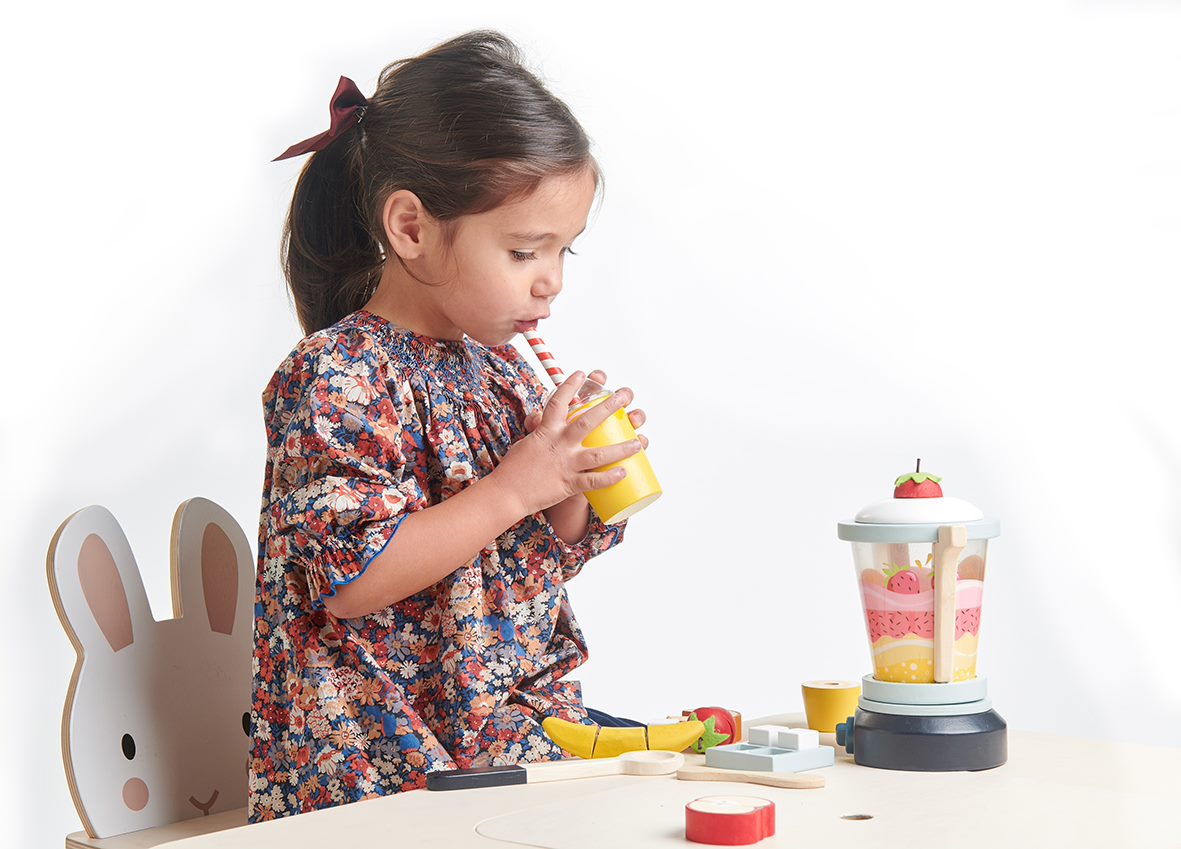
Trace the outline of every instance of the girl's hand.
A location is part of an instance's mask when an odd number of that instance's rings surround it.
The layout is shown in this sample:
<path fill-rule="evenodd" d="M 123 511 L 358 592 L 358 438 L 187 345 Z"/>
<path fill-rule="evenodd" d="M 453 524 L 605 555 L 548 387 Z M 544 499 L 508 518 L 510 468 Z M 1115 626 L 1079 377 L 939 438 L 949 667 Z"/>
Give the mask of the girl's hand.
<path fill-rule="evenodd" d="M 631 389 L 622 388 L 605 401 L 593 407 L 570 423 L 565 422 L 569 406 L 585 377 L 576 371 L 559 386 L 540 415 L 530 416 L 529 434 L 512 445 L 500 463 L 487 478 L 495 480 L 518 502 L 522 516 L 543 510 L 576 494 L 613 485 L 626 476 L 625 470 L 619 467 L 603 472 L 594 472 L 596 468 L 619 461 L 642 450 L 642 438 L 625 443 L 597 448 L 583 448 L 581 441 L 615 411 L 625 407 L 634 398 Z"/>
<path fill-rule="evenodd" d="M 641 409 L 636 409 L 628 412 L 628 417 L 633 427 L 638 431 L 646 421 L 646 413 Z M 541 419 L 542 414 L 537 412 L 529 415 L 524 422 L 524 426 L 527 433 L 532 433 Z M 602 370 L 594 370 L 586 377 L 606 387 L 607 376 Z M 647 437 L 641 434 L 636 434 L 645 450 L 649 445 Z"/>

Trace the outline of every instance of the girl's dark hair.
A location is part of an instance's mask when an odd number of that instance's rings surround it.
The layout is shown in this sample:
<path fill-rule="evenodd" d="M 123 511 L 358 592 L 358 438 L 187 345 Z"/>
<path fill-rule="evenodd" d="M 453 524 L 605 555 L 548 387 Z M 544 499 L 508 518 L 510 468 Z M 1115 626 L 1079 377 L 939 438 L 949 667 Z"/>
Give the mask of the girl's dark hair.
<path fill-rule="evenodd" d="M 588 137 L 568 107 L 523 66 L 519 49 L 506 35 L 479 29 L 454 38 L 418 56 L 396 61 L 384 67 L 361 122 L 307 161 L 298 178 L 283 231 L 280 258 L 302 328 L 308 334 L 331 325 L 363 305 L 372 296 L 387 257 L 398 257 L 386 240 L 381 218 L 384 202 L 393 191 L 406 188 L 416 194 L 429 214 L 442 223 L 445 246 L 452 246 L 458 217 L 483 212 L 531 193 L 544 177 L 569 175 L 590 167 L 598 188 L 604 184 L 601 170 L 589 150 Z"/>

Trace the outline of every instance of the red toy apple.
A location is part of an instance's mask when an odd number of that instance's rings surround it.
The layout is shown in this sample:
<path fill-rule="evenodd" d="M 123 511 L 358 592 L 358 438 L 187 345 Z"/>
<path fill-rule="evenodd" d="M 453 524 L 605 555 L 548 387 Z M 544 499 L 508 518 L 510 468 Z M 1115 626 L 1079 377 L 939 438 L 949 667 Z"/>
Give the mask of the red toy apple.
<path fill-rule="evenodd" d="M 732 712 L 720 707 L 703 707 L 691 712 L 688 717 L 690 721 L 695 720 L 703 722 L 705 726 L 705 732 L 692 747 L 695 752 L 702 753 L 714 746 L 737 742 L 738 732 L 738 724 Z"/>

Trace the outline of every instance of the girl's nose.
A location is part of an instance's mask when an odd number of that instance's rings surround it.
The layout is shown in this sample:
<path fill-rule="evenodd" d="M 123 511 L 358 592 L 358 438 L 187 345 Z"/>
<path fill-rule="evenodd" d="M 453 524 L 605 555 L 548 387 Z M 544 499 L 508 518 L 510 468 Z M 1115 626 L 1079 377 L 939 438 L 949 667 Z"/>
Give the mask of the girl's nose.
<path fill-rule="evenodd" d="M 532 288 L 532 292 L 535 297 L 544 298 L 551 300 L 559 294 L 562 288 L 562 273 L 560 268 L 554 268 L 547 271 L 538 277 Z"/>

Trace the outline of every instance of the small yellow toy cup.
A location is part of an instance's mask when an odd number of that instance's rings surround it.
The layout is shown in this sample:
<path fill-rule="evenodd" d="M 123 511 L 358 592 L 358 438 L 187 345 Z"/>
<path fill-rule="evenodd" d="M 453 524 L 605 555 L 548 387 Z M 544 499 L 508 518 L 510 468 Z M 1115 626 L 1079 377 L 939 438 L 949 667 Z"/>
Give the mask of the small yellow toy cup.
<path fill-rule="evenodd" d="M 802 683 L 801 687 L 808 727 L 822 733 L 833 733 L 837 724 L 846 722 L 847 718 L 854 715 L 857 709 L 861 692 L 860 683 L 855 681 L 817 680 Z"/>
<path fill-rule="evenodd" d="M 594 470 L 604 471 L 620 466 L 628 472 L 622 480 L 605 488 L 586 492 L 586 496 L 593 509 L 603 522 L 609 524 L 624 520 L 648 506 L 661 496 L 662 490 L 644 450 L 623 459 Z M 589 448 L 602 447 L 626 442 L 638 438 L 624 408 L 616 411 L 583 439 L 582 445 Z M 593 381 L 586 380 L 567 416 L 568 423 L 611 397 L 612 393 Z"/>

